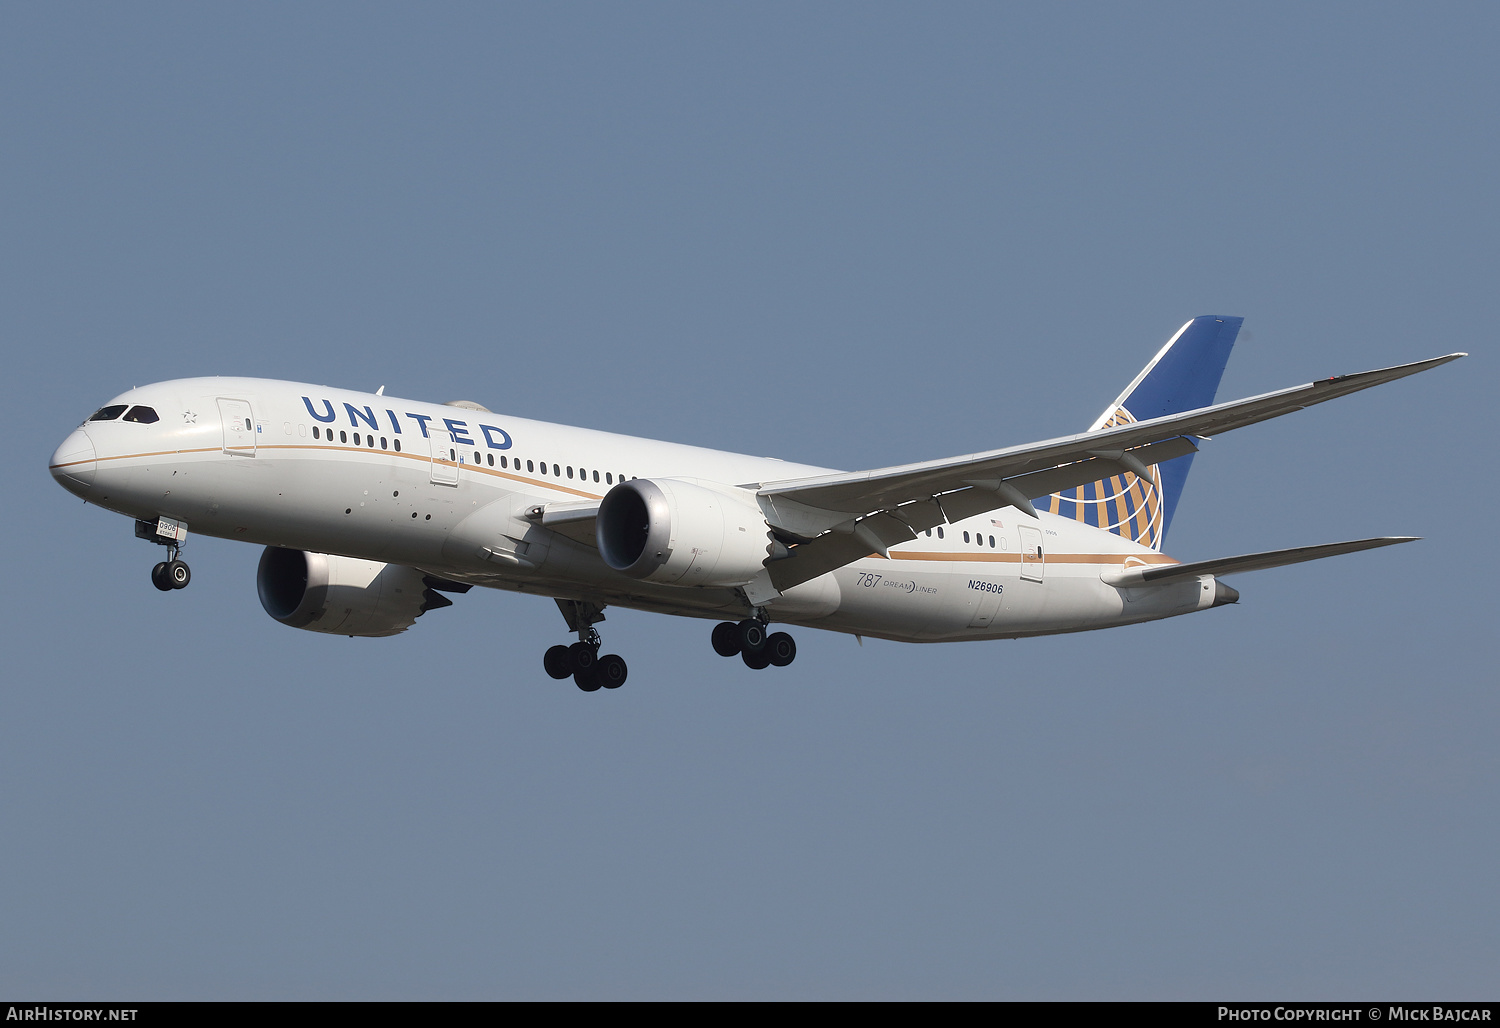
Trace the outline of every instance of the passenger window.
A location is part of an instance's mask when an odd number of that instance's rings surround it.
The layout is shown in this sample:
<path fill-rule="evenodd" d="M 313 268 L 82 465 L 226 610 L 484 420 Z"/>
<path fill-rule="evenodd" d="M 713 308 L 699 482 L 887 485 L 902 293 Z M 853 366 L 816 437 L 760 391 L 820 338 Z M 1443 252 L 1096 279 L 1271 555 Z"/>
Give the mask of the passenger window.
<path fill-rule="evenodd" d="M 388 447 L 387 437 L 381 437 L 380 441 L 381 449 L 385 451 Z"/>
<path fill-rule="evenodd" d="M 341 443 L 347 443 L 347 434 L 345 431 L 341 430 L 339 434 Z"/>
<path fill-rule="evenodd" d="M 526 468 L 529 473 L 534 471 L 533 461 L 528 459 L 526 463 Z"/>
<path fill-rule="evenodd" d="M 931 529 L 929 529 L 925 531 L 925 535 L 930 538 L 933 534 Z"/>
<path fill-rule="evenodd" d="M 119 404 L 107 406 L 99 410 L 88 419 L 89 422 L 104 421 L 111 421 L 117 419 L 126 410 L 128 405 Z"/>
<path fill-rule="evenodd" d="M 561 473 L 558 465 L 554 464 L 552 465 L 553 473 L 554 477 L 560 477 Z"/>
<path fill-rule="evenodd" d="M 613 477 L 612 473 L 606 472 L 605 477 L 606 484 L 613 484 Z"/>
<path fill-rule="evenodd" d="M 372 434 L 366 437 L 368 447 L 373 449 L 375 445 L 375 440 Z"/>
<path fill-rule="evenodd" d="M 994 548 L 995 544 L 994 536 L 988 536 L 988 544 L 990 548 Z"/>
<path fill-rule="evenodd" d="M 315 425 L 312 429 L 313 437 L 315 439 L 321 439 L 319 427 Z"/>
<path fill-rule="evenodd" d="M 396 452 L 401 452 L 401 447 L 400 440 L 396 438 L 393 442 L 393 447 Z"/>
<path fill-rule="evenodd" d="M 937 536 L 940 540 L 944 538 L 944 529 L 941 527 L 937 527 Z"/>
<path fill-rule="evenodd" d="M 572 479 L 574 477 L 573 468 L 572 466 L 568 466 L 566 470 L 568 479 Z"/>
<path fill-rule="evenodd" d="M 507 468 L 508 464 L 506 455 L 502 455 L 500 458 L 500 466 L 503 468 Z"/>
<path fill-rule="evenodd" d="M 495 462 L 493 454 L 487 454 L 486 457 L 488 466 L 493 467 Z"/>
<path fill-rule="evenodd" d="M 963 534 L 963 540 L 966 544 L 970 541 L 970 535 L 966 530 Z"/>
<path fill-rule="evenodd" d="M 547 473 L 547 466 L 546 462 L 541 462 L 540 467 L 540 474 L 545 476 Z"/>
<path fill-rule="evenodd" d="M 479 465 L 481 462 L 481 455 L 479 451 L 474 451 L 474 464 Z"/>

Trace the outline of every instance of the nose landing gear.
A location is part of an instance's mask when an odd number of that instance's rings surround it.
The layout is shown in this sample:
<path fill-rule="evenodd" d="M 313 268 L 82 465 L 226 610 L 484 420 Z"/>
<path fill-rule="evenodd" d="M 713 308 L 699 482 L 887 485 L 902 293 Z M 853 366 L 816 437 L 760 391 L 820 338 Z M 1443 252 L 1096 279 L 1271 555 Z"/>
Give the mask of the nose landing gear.
<path fill-rule="evenodd" d="M 724 657 L 740 656 L 747 667 L 757 670 L 770 666 L 783 667 L 792 663 L 796 655 L 795 640 L 786 632 L 767 633 L 767 623 L 756 617 L 737 622 L 721 622 L 712 630 L 711 641 L 715 652 Z"/>
<path fill-rule="evenodd" d="M 156 588 L 162 591 L 185 588 L 191 580 L 191 573 L 187 564 L 176 557 L 174 552 L 171 560 L 160 562 L 152 568 L 151 579 Z"/>
<path fill-rule="evenodd" d="M 571 676 L 580 690 L 587 692 L 619 688 L 627 679 L 628 669 L 624 659 L 614 654 L 598 655 L 603 641 L 592 625 L 604 619 L 602 606 L 580 601 L 556 599 L 571 632 L 578 633 L 579 641 L 570 645 L 556 645 L 549 648 L 544 655 L 544 668 L 550 677 L 560 680 Z"/>
<path fill-rule="evenodd" d="M 191 572 L 187 564 L 180 559 L 180 553 L 187 534 L 187 525 L 166 517 L 154 522 L 137 520 L 136 525 L 136 536 L 168 547 L 168 560 L 156 563 L 151 572 L 151 581 L 156 588 L 164 592 L 184 588 L 191 582 Z"/>

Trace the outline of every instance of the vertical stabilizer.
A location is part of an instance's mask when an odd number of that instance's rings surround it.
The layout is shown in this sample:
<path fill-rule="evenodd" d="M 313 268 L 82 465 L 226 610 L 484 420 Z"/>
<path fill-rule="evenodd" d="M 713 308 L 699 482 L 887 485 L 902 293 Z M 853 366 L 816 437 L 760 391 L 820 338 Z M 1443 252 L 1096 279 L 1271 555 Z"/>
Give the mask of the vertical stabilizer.
<path fill-rule="evenodd" d="M 1243 318 L 1222 316 L 1200 316 L 1186 323 L 1092 425 L 1090 431 L 1211 406 Z M 1193 459 L 1191 454 L 1149 467 L 1149 481 L 1129 473 L 1053 494 L 1036 504 L 1040 508 L 1102 528 L 1160 551 Z"/>

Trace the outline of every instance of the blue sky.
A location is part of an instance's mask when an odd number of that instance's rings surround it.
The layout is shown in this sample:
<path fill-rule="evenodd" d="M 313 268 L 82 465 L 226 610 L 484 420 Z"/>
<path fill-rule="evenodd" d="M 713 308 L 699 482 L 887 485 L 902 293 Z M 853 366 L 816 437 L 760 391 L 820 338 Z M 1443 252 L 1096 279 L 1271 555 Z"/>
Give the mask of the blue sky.
<path fill-rule="evenodd" d="M 1492 5 L 1221 5 L 7 5 L 0 14 L 0 342 L 5 357 L 7 589 L 0 600 L 0 994 L 89 998 L 1493 998 L 1500 983 L 1494 601 L 1491 302 L 1497 279 L 1495 10 Z M 800 630 L 794 667 L 760 675 L 712 654 L 705 623 L 610 610 L 604 638 L 632 667 L 624 690 L 591 696 L 542 675 L 540 654 L 565 631 L 552 604 L 476 591 L 392 640 L 329 639 L 275 624 L 254 597 L 255 548 L 192 540 L 192 589 L 158 595 L 128 521 L 77 502 L 45 473 L 52 447 L 94 407 L 131 385 L 190 375 L 246 374 L 481 403 L 500 412 L 856 469 L 1039 439 L 1084 428 L 1184 320 L 1204 312 L 1246 317 L 1221 399 L 1464 348 L 1465 362 L 1212 441 L 1196 461 L 1166 549 L 1184 560 L 1385 533 L 1422 535 L 1422 543 L 1236 578 L 1239 606 L 1129 629 L 1019 642 L 907 647 Z"/>

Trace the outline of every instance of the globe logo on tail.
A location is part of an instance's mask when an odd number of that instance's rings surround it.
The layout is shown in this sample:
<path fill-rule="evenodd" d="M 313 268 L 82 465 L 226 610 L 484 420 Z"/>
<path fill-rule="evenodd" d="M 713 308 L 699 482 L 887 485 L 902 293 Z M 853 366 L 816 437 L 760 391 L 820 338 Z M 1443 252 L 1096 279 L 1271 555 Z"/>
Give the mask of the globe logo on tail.
<path fill-rule="evenodd" d="M 1103 529 L 1159 552 L 1163 526 L 1162 484 L 1158 465 L 1151 465 L 1149 481 L 1129 472 L 1077 487 L 1050 494 L 1040 506 L 1052 513 Z M 1132 423 L 1137 420 L 1124 408 L 1119 406 L 1108 420 L 1098 427 L 1102 429 Z"/>

